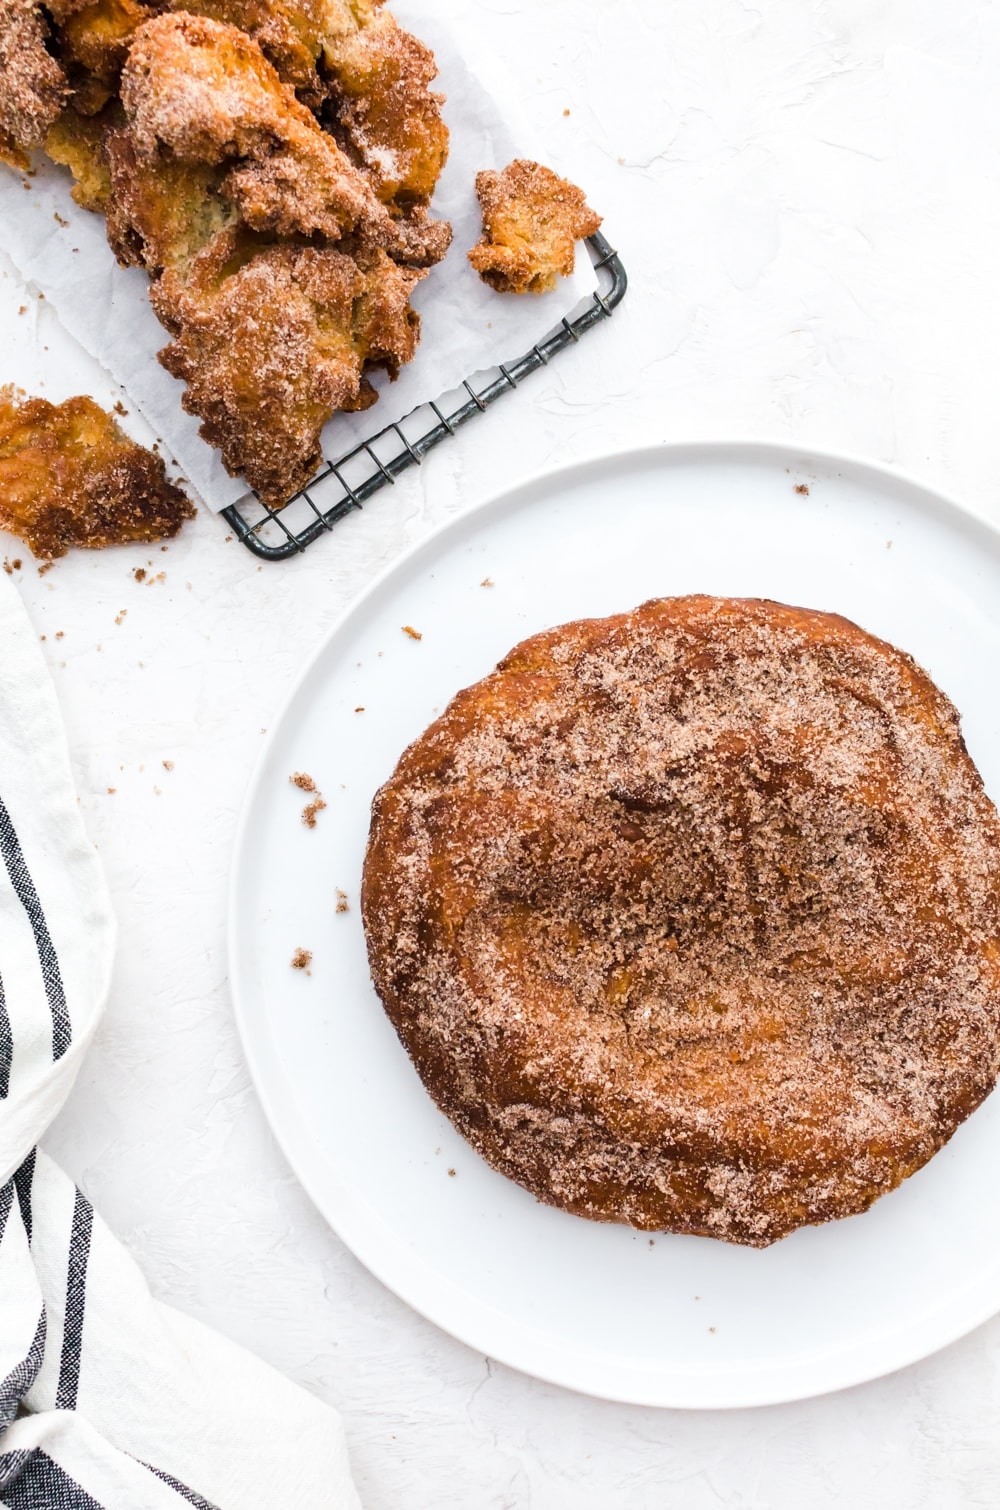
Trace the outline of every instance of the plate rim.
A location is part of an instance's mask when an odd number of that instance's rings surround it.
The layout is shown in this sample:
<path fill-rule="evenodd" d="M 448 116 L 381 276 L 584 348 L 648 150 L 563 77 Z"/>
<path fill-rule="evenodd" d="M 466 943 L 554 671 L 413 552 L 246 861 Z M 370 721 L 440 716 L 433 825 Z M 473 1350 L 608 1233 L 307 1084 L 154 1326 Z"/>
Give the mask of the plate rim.
<path fill-rule="evenodd" d="M 766 1364 L 729 1364 L 719 1374 L 709 1369 L 655 1369 L 636 1360 L 625 1366 L 648 1376 L 648 1384 L 585 1380 L 573 1374 L 573 1355 L 565 1355 L 565 1366 L 543 1360 L 527 1361 L 496 1332 L 496 1320 L 512 1334 L 533 1329 L 475 1298 L 470 1315 L 455 1316 L 453 1290 L 448 1310 L 422 1291 L 416 1299 L 366 1238 L 352 1227 L 350 1219 L 330 1214 L 335 1203 L 315 1189 L 310 1157 L 297 1146 L 298 1111 L 287 1117 L 278 1090 L 271 1085 L 259 1040 L 255 1040 L 237 941 L 242 922 L 238 898 L 254 808 L 274 746 L 304 685 L 341 631 L 397 574 L 402 575 L 423 552 L 431 553 L 441 540 L 505 504 L 515 508 L 531 490 L 548 491 L 601 468 L 737 460 L 742 452 L 753 460 L 784 464 L 789 458 L 805 470 L 815 461 L 827 469 L 842 466 L 915 491 L 941 522 L 981 536 L 1000 554 L 1000 526 L 976 509 L 906 469 L 856 453 L 788 439 L 737 435 L 668 440 L 604 449 L 520 477 L 482 497 L 425 532 L 392 559 L 348 601 L 305 658 L 270 721 L 245 787 L 234 836 L 227 891 L 226 949 L 232 1011 L 253 1086 L 270 1131 L 294 1177 L 325 1224 L 372 1275 L 413 1310 L 463 1344 L 523 1374 L 595 1398 L 656 1409 L 745 1409 L 809 1399 L 879 1379 L 917 1362 L 962 1339 L 998 1312 L 998 1291 L 989 1299 L 978 1290 L 961 1292 L 965 1305 L 933 1313 L 921 1332 L 918 1321 L 864 1338 L 851 1349 L 833 1353 L 825 1377 L 810 1383 L 793 1378 L 807 1363 L 780 1356 Z"/>

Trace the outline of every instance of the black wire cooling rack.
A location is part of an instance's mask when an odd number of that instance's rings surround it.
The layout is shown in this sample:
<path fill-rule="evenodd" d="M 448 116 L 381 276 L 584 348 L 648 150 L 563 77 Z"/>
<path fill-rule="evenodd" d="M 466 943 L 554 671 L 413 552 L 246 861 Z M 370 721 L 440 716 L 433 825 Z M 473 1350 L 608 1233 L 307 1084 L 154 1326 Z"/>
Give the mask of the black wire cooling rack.
<path fill-rule="evenodd" d="M 423 403 L 398 422 L 384 427 L 335 461 L 325 463 L 307 487 L 276 509 L 268 506 L 253 492 L 221 512 L 237 536 L 257 557 L 276 562 L 300 553 L 355 508 L 360 509 L 365 502 L 472 419 L 480 415 L 505 394 L 513 392 L 523 380 L 611 315 L 625 296 L 628 281 L 620 257 L 601 233 L 586 239 L 599 284 L 588 302 L 567 316 L 523 356 L 475 375 L 433 402 Z"/>

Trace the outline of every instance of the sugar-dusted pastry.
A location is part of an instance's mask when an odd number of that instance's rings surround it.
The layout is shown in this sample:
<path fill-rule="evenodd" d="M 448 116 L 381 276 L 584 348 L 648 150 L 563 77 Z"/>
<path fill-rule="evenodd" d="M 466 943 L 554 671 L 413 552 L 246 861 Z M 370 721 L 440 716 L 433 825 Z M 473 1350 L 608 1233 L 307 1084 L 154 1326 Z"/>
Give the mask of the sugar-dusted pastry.
<path fill-rule="evenodd" d="M 516 160 L 501 172 L 485 171 L 476 176 L 476 191 L 482 209 L 483 238 L 468 254 L 469 260 L 485 282 L 500 292 L 546 292 L 555 286 L 558 277 L 573 273 L 576 240 L 595 234 L 602 221 L 587 205 L 583 191 L 540 164 L 527 160 Z"/>
<path fill-rule="evenodd" d="M 839 616 L 764 601 L 697 597 L 655 600 L 630 613 L 563 625 L 519 644 L 488 677 L 466 689 L 407 751 L 375 800 L 361 896 L 372 975 L 387 1012 L 435 1103 L 492 1166 L 548 1203 L 585 1217 L 763 1247 L 803 1226 L 859 1213 L 926 1163 L 992 1090 L 1000 1067 L 1000 819 L 964 746 L 957 711 L 909 656 Z"/>

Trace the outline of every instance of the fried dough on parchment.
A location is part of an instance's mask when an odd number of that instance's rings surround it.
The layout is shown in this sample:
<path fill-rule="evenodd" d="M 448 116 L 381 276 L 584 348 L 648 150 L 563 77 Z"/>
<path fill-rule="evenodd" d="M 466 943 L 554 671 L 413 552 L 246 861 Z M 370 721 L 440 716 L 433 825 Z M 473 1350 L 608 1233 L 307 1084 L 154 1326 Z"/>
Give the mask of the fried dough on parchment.
<path fill-rule="evenodd" d="M 49 30 L 34 0 L 0 0 L 0 159 L 21 170 L 29 167 L 28 151 L 42 143 L 49 128 L 57 117 L 69 93 L 69 88 L 65 73 L 46 47 Z"/>
<path fill-rule="evenodd" d="M 438 71 L 431 50 L 400 26 L 388 11 L 379 11 L 364 25 L 328 41 L 324 48 L 324 65 L 333 80 L 328 110 L 333 129 L 351 156 L 363 166 L 381 199 L 403 213 L 411 204 L 428 204 L 447 157 L 449 134 L 441 115 L 442 96 L 429 88 Z"/>
<path fill-rule="evenodd" d="M 319 72 L 325 45 L 356 31 L 370 20 L 382 0 L 193 0 L 172 0 L 168 9 L 202 15 L 237 26 L 255 41 L 284 82 L 291 85 L 305 104 L 317 110 L 328 94 L 328 82 Z"/>
<path fill-rule="evenodd" d="M 121 81 L 121 96 L 134 149 L 141 160 L 228 168 L 218 188 L 252 229 L 309 236 L 316 233 L 335 241 L 354 231 L 376 240 L 389 237 L 388 216 L 368 183 L 261 54 L 259 47 L 238 28 L 200 16 L 177 14 L 154 18 L 137 31 Z"/>
<path fill-rule="evenodd" d="M 210 0 L 191 12 L 128 0 L 53 0 L 55 61 L 46 50 L 41 11 L 25 8 L 18 24 L 34 26 L 42 50 L 28 79 L 38 96 L 10 139 L 16 152 L 32 133 L 75 175 L 77 202 L 106 212 L 109 241 L 120 262 L 145 267 L 153 280 L 152 307 L 175 339 L 160 358 L 188 386 L 183 406 L 202 417 L 204 438 L 221 447 L 226 465 L 276 504 L 306 482 L 318 463 L 321 425 L 338 409 L 366 407 L 376 396 L 365 372 L 380 365 L 392 375 L 415 353 L 420 321 L 408 304 L 413 286 L 447 251 L 452 229 L 426 208 L 447 150 L 432 55 L 369 0 Z M 43 56 L 53 68 L 46 104 L 41 94 Z M 0 126 L 7 89 L 0 77 Z M 313 112 L 322 106 L 328 130 Z"/>
<path fill-rule="evenodd" d="M 381 248 L 352 257 L 332 248 L 260 244 L 258 239 L 236 229 L 219 234 L 183 273 L 168 268 L 150 293 L 156 314 L 176 338 L 160 355 L 166 369 L 188 385 L 182 405 L 202 418 L 203 437 L 220 448 L 228 469 L 243 475 L 267 502 L 279 504 L 309 481 L 320 462 L 320 433 L 331 412 L 365 408 L 375 397 L 363 374 L 366 367 L 383 366 L 393 373 L 415 353 L 420 319 L 409 307 L 410 292 L 424 272 L 397 266 Z"/>

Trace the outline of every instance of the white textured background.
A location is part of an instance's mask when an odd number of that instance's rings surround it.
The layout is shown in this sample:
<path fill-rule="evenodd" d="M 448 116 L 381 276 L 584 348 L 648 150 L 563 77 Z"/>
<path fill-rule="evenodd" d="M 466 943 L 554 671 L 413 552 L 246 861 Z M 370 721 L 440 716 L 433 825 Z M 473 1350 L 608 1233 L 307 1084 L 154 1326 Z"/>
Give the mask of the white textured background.
<path fill-rule="evenodd" d="M 120 920 L 119 960 L 108 1014 L 77 1089 L 48 1143 L 139 1257 L 157 1293 L 242 1341 L 343 1410 L 366 1510 L 800 1510 L 801 1506 L 944 1510 L 1000 1504 L 1000 1324 L 994 1322 L 940 1355 L 888 1379 L 829 1398 L 754 1412 L 688 1414 L 611 1405 L 578 1397 L 492 1365 L 420 1319 L 372 1280 L 317 1218 L 276 1151 L 247 1080 L 228 1001 L 224 933 L 227 874 L 237 809 L 262 736 L 302 658 L 369 576 L 433 524 L 510 481 L 573 456 L 631 442 L 740 433 L 839 447 L 905 466 L 1000 520 L 995 368 L 1000 342 L 1000 6 L 976 0 L 770 0 L 758 10 L 737 0 L 425 0 L 473 54 L 483 49 L 517 80 L 537 153 L 582 182 L 629 266 L 632 293 L 614 320 L 295 563 L 261 567 L 207 515 L 168 548 L 65 559 L 41 579 L 29 564 L 17 575 L 57 681 L 87 823 L 104 856 Z M 114 386 L 61 332 L 43 303 L 0 264 L 0 377 L 56 399 L 81 390 L 113 402 Z M 166 580 L 137 585 L 132 569 L 151 560 Z"/>

